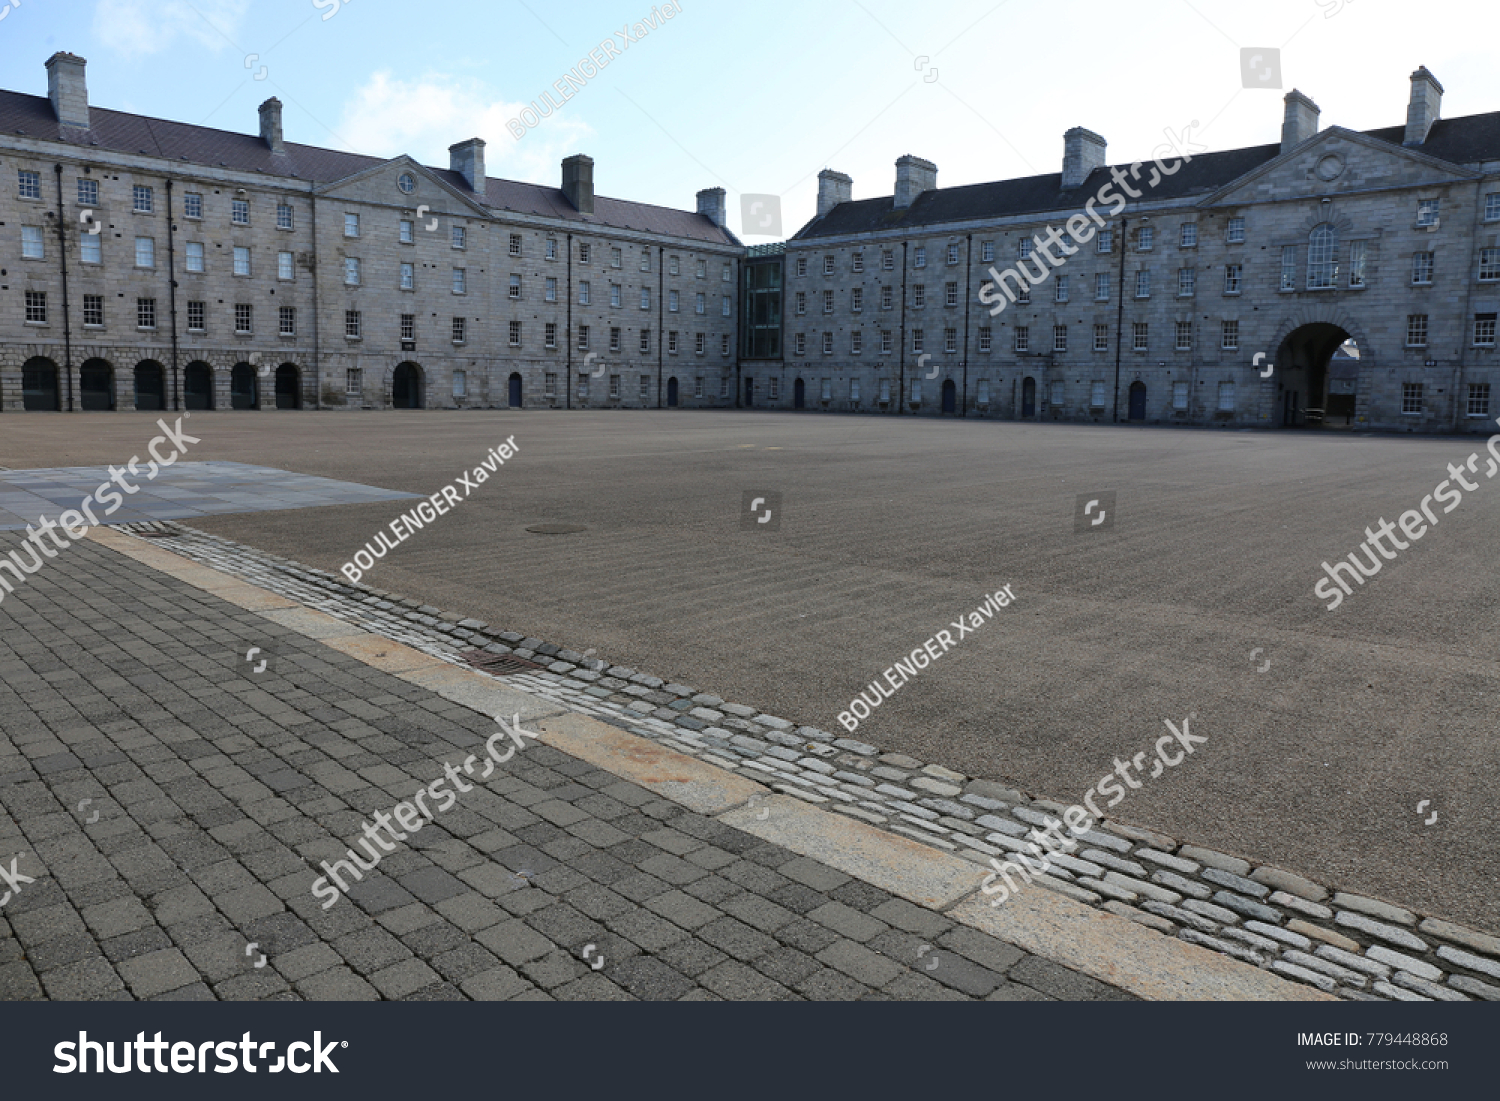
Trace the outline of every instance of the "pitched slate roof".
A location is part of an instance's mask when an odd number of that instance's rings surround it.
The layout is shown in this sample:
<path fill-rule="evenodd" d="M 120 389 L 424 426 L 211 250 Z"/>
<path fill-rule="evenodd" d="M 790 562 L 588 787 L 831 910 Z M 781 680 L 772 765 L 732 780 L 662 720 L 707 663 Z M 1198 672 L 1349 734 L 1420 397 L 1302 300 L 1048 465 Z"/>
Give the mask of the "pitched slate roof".
<path fill-rule="evenodd" d="M 792 239 L 803 240 L 993 218 L 1081 209 L 1110 179 L 1110 167 L 1095 169 L 1079 188 L 1063 190 L 1060 173 L 1056 173 L 924 192 L 907 210 L 896 210 L 893 196 L 841 203 L 826 215 L 808 222 Z M 1280 143 L 1198 155 L 1151 190 L 1152 199 L 1177 199 L 1209 194 L 1281 155 Z M 1500 158 L 1500 112 L 1435 122 L 1420 152 L 1455 164 L 1472 164 Z M 1402 147 L 1404 125 L 1364 132 L 1365 136 Z M 1143 166 L 1141 180 L 1151 179 Z M 1128 173 L 1129 163 L 1118 166 Z"/>
<path fill-rule="evenodd" d="M 13 134 L 113 153 L 151 156 L 182 163 L 330 183 L 384 163 L 388 159 L 287 142 L 284 154 L 273 154 L 259 135 L 243 134 L 90 106 L 90 131 L 61 127 L 48 98 L 0 89 L 0 135 Z M 717 244 L 738 244 L 735 238 L 703 214 L 596 196 L 594 216 L 579 214 L 561 189 L 491 177 L 486 180 L 485 202 L 491 209 L 544 216 L 607 228 L 623 228 Z M 467 194 L 469 187 L 460 173 L 434 168 L 433 173 Z"/>

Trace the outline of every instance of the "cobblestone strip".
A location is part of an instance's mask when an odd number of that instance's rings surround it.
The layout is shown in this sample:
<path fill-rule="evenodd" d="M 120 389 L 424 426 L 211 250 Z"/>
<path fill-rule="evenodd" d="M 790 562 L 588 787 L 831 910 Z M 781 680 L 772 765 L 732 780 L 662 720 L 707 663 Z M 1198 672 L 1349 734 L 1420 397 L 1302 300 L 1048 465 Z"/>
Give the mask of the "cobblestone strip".
<path fill-rule="evenodd" d="M 1066 805 L 1028 796 L 1013 788 L 837 736 L 642 673 L 431 607 L 174 523 L 123 524 L 122 531 L 172 533 L 162 544 L 179 553 L 454 664 L 465 650 L 480 649 L 536 661 L 546 669 L 505 678 L 507 683 L 724 768 L 739 771 L 778 791 L 986 865 L 1028 845 L 1030 832 Z M 1106 820 L 1084 835 L 1074 855 L 1053 855 L 1053 868 L 1034 882 L 1066 896 L 1349 1000 L 1500 1000 L 1500 938 L 1316 883 L 1307 878 L 1173 839 L 1157 832 Z"/>

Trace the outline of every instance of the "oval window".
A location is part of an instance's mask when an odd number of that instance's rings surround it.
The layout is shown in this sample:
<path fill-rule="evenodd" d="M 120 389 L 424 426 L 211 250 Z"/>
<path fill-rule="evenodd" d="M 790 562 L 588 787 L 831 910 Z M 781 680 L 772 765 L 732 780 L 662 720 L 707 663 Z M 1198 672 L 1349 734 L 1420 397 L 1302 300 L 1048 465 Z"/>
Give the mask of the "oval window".
<path fill-rule="evenodd" d="M 415 179 L 408 173 L 402 173 L 398 178 L 397 182 L 400 190 L 406 194 L 410 194 L 414 191 L 415 185 Z"/>

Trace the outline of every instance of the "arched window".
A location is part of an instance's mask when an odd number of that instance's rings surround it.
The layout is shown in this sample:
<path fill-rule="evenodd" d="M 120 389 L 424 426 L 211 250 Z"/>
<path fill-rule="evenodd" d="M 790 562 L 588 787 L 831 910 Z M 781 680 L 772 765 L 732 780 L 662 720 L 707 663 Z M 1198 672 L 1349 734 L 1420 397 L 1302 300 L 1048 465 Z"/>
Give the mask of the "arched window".
<path fill-rule="evenodd" d="M 1338 277 L 1337 252 L 1337 235 L 1332 225 L 1326 222 L 1314 227 L 1309 237 L 1307 289 L 1330 288 L 1336 286 Z"/>

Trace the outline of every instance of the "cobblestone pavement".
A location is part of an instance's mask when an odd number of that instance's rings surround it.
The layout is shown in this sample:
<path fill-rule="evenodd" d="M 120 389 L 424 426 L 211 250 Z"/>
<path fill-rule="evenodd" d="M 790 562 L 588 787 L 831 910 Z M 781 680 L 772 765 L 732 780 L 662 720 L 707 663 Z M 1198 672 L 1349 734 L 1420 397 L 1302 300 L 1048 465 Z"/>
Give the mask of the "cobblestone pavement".
<path fill-rule="evenodd" d="M 875 747 L 770 716 L 678 684 L 470 620 L 445 619 L 441 611 L 179 525 L 146 523 L 126 529 L 171 535 L 165 544 L 181 554 L 448 661 L 477 648 L 534 661 L 546 667 L 506 678 L 508 684 L 762 782 L 770 788 L 984 864 L 1023 848 L 1029 832 L 1063 810 L 1060 804 L 898 754 L 879 755 Z M 1053 856 L 1054 868 L 1035 883 L 1165 933 L 1350 1000 L 1500 1000 L 1500 938 L 1371 898 L 1334 890 L 1292 873 L 1179 841 L 1163 834 L 1110 822 L 1085 835 L 1078 853 Z"/>
<path fill-rule="evenodd" d="M 0 624 L 0 862 L 19 884 L 0 910 L 0 999 L 876 999 L 1121 999 L 1129 995 L 694 812 L 545 745 L 531 745 L 382 861 L 379 868 L 328 911 L 309 893 L 319 862 L 344 855 L 369 815 L 387 810 L 473 751 L 495 728 L 492 720 L 97 545 L 76 545 L 3 599 Z M 275 658 L 259 676 L 243 655 L 256 645 Z"/>

